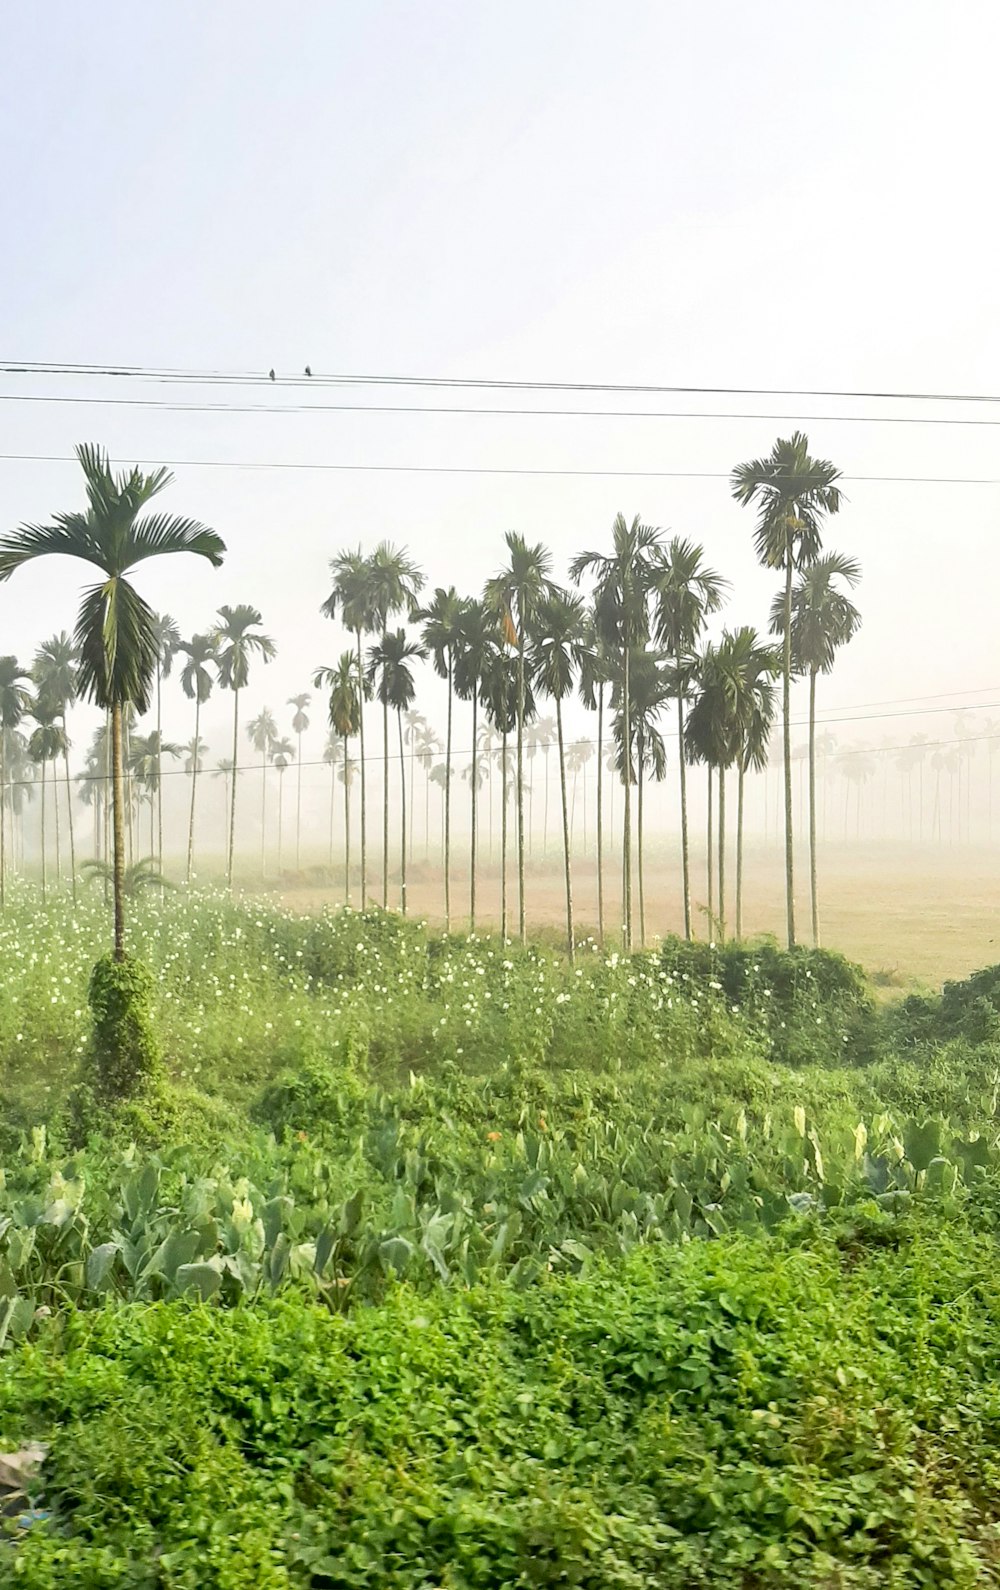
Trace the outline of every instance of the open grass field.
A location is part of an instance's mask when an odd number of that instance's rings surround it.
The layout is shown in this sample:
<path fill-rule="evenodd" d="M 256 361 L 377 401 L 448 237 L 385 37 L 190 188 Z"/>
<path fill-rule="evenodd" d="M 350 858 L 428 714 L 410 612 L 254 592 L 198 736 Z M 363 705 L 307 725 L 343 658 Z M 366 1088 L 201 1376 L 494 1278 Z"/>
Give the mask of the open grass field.
<path fill-rule="evenodd" d="M 890 988 L 933 987 L 1000 959 L 1000 860 L 995 850 L 880 844 L 854 847 L 830 847 L 821 854 L 821 930 L 824 943 L 886 978 Z M 745 927 L 748 934 L 769 933 L 781 940 L 784 933 L 784 887 L 781 859 L 775 851 L 748 850 L 746 861 Z M 647 937 L 681 931 L 679 869 L 673 858 L 668 864 L 654 845 L 647 858 L 646 913 Z M 559 927 L 565 920 L 564 882 L 554 857 L 543 868 L 537 856 L 527 882 L 529 922 Z M 440 872 L 417 863 L 412 869 L 408 892 L 411 912 L 442 925 L 442 882 Z M 593 932 L 597 921 L 595 872 L 582 856 L 574 860 L 575 909 L 580 930 Z M 340 903 L 342 887 L 301 887 L 289 876 L 281 892 L 284 903 L 297 910 L 312 910 L 325 901 Z M 496 869 L 483 868 L 479 914 L 483 926 L 497 927 L 499 920 L 499 883 Z M 804 942 L 810 935 L 808 871 L 802 866 L 797 877 L 798 928 Z M 459 865 L 453 875 L 456 926 L 466 926 L 468 875 Z M 706 898 L 703 857 L 696 861 L 693 896 L 696 904 Z M 605 907 L 611 924 L 619 900 L 610 868 Z M 509 922 L 516 922 L 516 872 L 512 868 L 508 886 Z M 370 882 L 380 889 L 378 870 L 372 866 Z M 706 918 L 701 911 L 699 933 L 707 935 Z"/>

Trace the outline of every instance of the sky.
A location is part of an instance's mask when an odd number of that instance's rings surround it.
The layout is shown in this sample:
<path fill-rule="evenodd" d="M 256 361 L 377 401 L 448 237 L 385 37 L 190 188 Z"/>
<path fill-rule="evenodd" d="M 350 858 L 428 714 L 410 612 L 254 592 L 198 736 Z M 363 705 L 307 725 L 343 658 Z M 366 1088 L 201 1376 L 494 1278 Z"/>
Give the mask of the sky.
<path fill-rule="evenodd" d="M 0 364 L 21 360 L 247 373 L 409 375 L 690 386 L 983 393 L 1000 389 L 994 88 L 1000 13 L 991 0 L 720 3 L 716 0 L 509 0 L 493 7 L 441 0 L 366 5 L 175 0 L 52 0 L 8 9 L 3 24 L 8 77 L 0 112 L 6 226 L 0 262 Z M 821 690 L 828 717 L 953 691 L 956 701 L 1000 703 L 995 614 L 1000 486 L 860 480 L 860 475 L 1000 478 L 996 426 L 875 424 L 873 415 L 1000 421 L 1000 406 L 820 398 L 516 394 L 261 386 L 223 388 L 0 374 L 1 453 L 63 458 L 84 438 L 103 443 L 115 459 L 638 472 L 634 477 L 180 467 L 164 505 L 212 524 L 229 547 L 221 572 L 184 558 L 148 566 L 136 583 L 188 633 L 207 627 L 220 603 L 255 602 L 280 652 L 250 693 L 276 710 L 342 649 L 342 635 L 318 613 L 335 550 L 388 537 L 407 546 L 435 584 L 475 591 L 502 560 L 505 529 L 545 542 L 562 577 L 574 551 L 605 546 L 618 510 L 696 539 L 735 586 L 725 621 L 765 624 L 775 578 L 754 565 L 751 515 L 730 500 L 727 473 L 797 425 L 844 471 L 847 500 L 826 541 L 861 559 L 863 628 Z M 0 649 L 23 655 L 75 616 L 80 571 L 52 560 L 0 588 Z M 75 464 L 0 457 L 3 523 L 41 520 L 82 500 Z M 699 411 L 701 418 L 301 413 L 302 403 L 340 402 Z M 211 413 L 24 401 L 25 397 L 120 397 L 290 407 L 288 413 Z M 845 741 L 941 729 L 941 716 L 838 727 Z M 205 737 L 225 755 L 222 703 L 205 712 Z M 186 706 L 172 696 L 167 729 L 189 733 Z M 648 471 L 683 471 L 715 478 L 654 478 Z"/>

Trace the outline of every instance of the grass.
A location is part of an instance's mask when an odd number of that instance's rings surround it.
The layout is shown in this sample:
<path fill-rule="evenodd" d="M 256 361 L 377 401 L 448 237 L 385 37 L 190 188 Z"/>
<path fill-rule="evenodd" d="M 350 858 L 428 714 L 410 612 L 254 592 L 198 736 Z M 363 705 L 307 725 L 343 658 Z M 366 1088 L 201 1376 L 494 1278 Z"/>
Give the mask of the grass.
<path fill-rule="evenodd" d="M 586 943 L 574 969 L 551 944 L 439 935 L 381 912 L 304 915 L 257 901 L 181 892 L 136 907 L 131 946 L 152 966 L 166 1078 L 78 1142 L 64 1107 L 87 1039 L 86 981 L 109 930 L 99 898 L 42 912 L 26 889 L 1 918 L 0 1443 L 46 1442 L 38 1495 L 51 1517 L 0 1542 L 0 1585 L 176 1587 L 429 1586 L 756 1587 L 970 1586 L 996 1582 L 1000 1567 L 995 1239 L 1000 1219 L 1000 972 L 884 1008 L 852 965 L 828 954 L 665 944 L 630 959 Z"/>

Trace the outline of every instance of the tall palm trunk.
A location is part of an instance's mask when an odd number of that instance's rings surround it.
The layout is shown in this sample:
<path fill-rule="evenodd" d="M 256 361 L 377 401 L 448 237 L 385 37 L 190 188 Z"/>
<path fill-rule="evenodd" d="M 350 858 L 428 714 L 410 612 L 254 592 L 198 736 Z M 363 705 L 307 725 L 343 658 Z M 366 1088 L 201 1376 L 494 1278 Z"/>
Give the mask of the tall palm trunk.
<path fill-rule="evenodd" d="M 686 777 L 684 710 L 683 695 L 680 686 L 680 674 L 681 660 L 679 650 L 675 658 L 678 675 L 677 710 L 678 714 L 678 743 L 681 835 L 682 877 L 684 927 L 685 939 L 690 940 L 692 936 L 690 870 Z"/>
<path fill-rule="evenodd" d="M 383 845 L 382 872 L 382 905 L 384 910 L 388 910 L 389 831 L 389 729 L 388 700 L 383 700 Z"/>
<path fill-rule="evenodd" d="M 189 820 L 186 873 L 186 881 L 190 883 L 193 867 L 196 797 L 196 789 L 198 773 L 200 716 L 200 697 L 196 689 L 195 730 Z"/>
<path fill-rule="evenodd" d="M 525 849 L 523 748 L 525 700 L 525 672 L 524 637 L 523 633 L 519 636 L 518 659 L 517 742 L 516 794 L 517 801 L 518 898 L 519 938 L 523 944 L 526 937 L 525 912 Z"/>
<path fill-rule="evenodd" d="M 103 823 L 104 859 L 106 864 L 112 861 L 112 838 L 114 771 L 112 716 L 109 710 L 106 714 L 105 729 L 105 769 Z M 104 876 L 103 890 L 105 907 L 109 902 L 110 891 L 107 870 Z"/>
<path fill-rule="evenodd" d="M 632 825 L 631 802 L 631 768 L 629 764 L 631 741 L 630 666 L 630 647 L 626 644 L 623 650 L 623 743 L 626 749 L 625 764 L 623 849 L 623 942 L 626 950 L 632 950 L 632 880 L 631 833 Z"/>
<path fill-rule="evenodd" d="M 233 749 L 232 783 L 230 801 L 230 817 L 228 841 L 227 874 L 227 884 L 231 889 L 233 882 L 233 874 L 236 798 L 239 743 L 238 739 L 239 719 L 238 707 L 239 697 L 239 688 L 234 690 Z"/>
<path fill-rule="evenodd" d="M 77 900 L 77 889 L 75 865 L 75 842 L 71 779 L 69 766 L 68 741 L 66 734 L 66 715 L 64 710 L 62 719 L 64 770 L 66 787 L 66 800 L 70 856 L 70 861 L 72 896 L 75 905 Z"/>
<path fill-rule="evenodd" d="M 297 789 L 296 812 L 296 869 L 300 869 L 301 817 L 302 771 L 302 730 L 297 732 Z"/>
<path fill-rule="evenodd" d="M 502 734 L 501 765 L 502 774 L 501 783 L 501 903 L 501 933 L 503 940 L 507 939 L 507 854 L 508 832 L 508 782 L 507 759 L 508 734 L 505 728 Z"/>
<path fill-rule="evenodd" d="M 809 828 L 812 929 L 813 945 L 818 948 L 820 944 L 818 901 L 818 882 L 816 816 L 816 729 L 815 711 L 816 691 L 816 669 L 810 671 L 809 716 Z"/>
<path fill-rule="evenodd" d="M 742 940 L 743 872 L 744 801 L 745 767 L 741 757 L 738 768 L 737 816 L 736 861 L 736 915 L 735 930 L 737 943 Z"/>
<path fill-rule="evenodd" d="M 445 766 L 446 772 L 444 803 L 444 871 L 445 927 L 446 933 L 450 932 L 451 918 L 450 895 L 451 815 L 451 776 L 453 709 L 453 659 L 450 647 L 448 657 L 447 682 L 448 687 Z"/>
<path fill-rule="evenodd" d="M 791 645 L 793 561 L 790 548 L 786 555 L 786 577 L 784 601 L 783 674 L 783 750 L 784 772 L 786 903 L 787 942 L 790 949 L 795 946 L 793 814 L 790 702 L 791 680 Z"/>
<path fill-rule="evenodd" d="M 406 776 L 402 711 L 397 707 L 398 738 L 399 744 L 401 792 L 401 912 L 405 917 L 407 910 L 407 882 L 406 869 L 407 865 L 406 844 Z"/>
<path fill-rule="evenodd" d="M 350 906 L 350 791 L 348 773 L 348 738 L 345 734 L 343 738 L 344 770 L 344 818 L 345 840 L 345 903 Z"/>
<path fill-rule="evenodd" d="M 120 962 L 125 959 L 125 931 L 124 908 L 125 876 L 125 831 L 123 736 L 122 709 L 120 702 L 112 706 L 112 791 L 114 934 L 114 959 Z"/>
<path fill-rule="evenodd" d="M 726 891 L 725 887 L 726 843 L 725 767 L 720 765 L 719 770 L 719 812 L 718 816 L 719 874 L 719 941 L 724 944 L 726 937 Z"/>
<path fill-rule="evenodd" d="M 161 687 L 162 665 L 158 654 L 156 672 L 156 728 L 157 736 L 156 777 L 157 856 L 158 868 L 161 874 L 163 869 L 163 829 L 162 806 L 162 780 Z"/>
<path fill-rule="evenodd" d="M 597 761 L 597 892 L 598 914 L 598 937 L 599 947 L 603 950 L 604 942 L 603 844 L 603 730 L 604 686 L 602 681 L 598 686 Z"/>
<path fill-rule="evenodd" d="M 569 961 L 573 965 L 575 950 L 573 914 L 572 880 L 569 817 L 561 697 L 556 696 L 556 712 L 562 815 L 567 925 L 567 942 Z"/>
<path fill-rule="evenodd" d="M 715 937 L 714 916 L 715 905 L 714 888 L 714 836 L 713 813 L 713 770 L 710 763 L 707 769 L 707 889 L 709 936 L 713 941 Z"/>
<path fill-rule="evenodd" d="M 40 793 L 41 805 L 41 876 L 42 896 L 43 904 L 46 900 L 47 888 L 46 839 L 46 824 L 45 820 L 46 806 L 45 796 L 46 786 L 46 760 L 43 756 L 41 763 L 41 789 Z"/>
<path fill-rule="evenodd" d="M 644 743 L 641 729 L 637 737 L 637 764 L 636 769 L 637 791 L 637 845 L 640 946 L 645 948 L 644 854 Z"/>
<path fill-rule="evenodd" d="M 6 886 L 6 803 L 7 799 L 5 754 L 6 748 L 6 729 L 0 727 L 0 909 L 4 909 Z"/>
<path fill-rule="evenodd" d="M 357 649 L 359 704 L 358 718 L 360 777 L 360 839 L 361 861 L 361 903 L 362 911 L 367 907 L 367 840 L 366 762 L 365 755 L 363 663 L 362 658 L 362 633 L 359 628 L 356 633 Z M 345 779 L 347 771 L 345 764 Z"/>
<path fill-rule="evenodd" d="M 477 730 L 478 680 L 474 680 L 472 695 L 472 754 L 471 799 L 470 874 L 470 932 L 475 933 L 476 905 L 477 844 L 478 838 L 478 749 Z"/>
<path fill-rule="evenodd" d="M 265 877 L 266 871 L 266 752 L 264 748 L 261 753 L 262 788 L 261 844 L 261 879 Z"/>

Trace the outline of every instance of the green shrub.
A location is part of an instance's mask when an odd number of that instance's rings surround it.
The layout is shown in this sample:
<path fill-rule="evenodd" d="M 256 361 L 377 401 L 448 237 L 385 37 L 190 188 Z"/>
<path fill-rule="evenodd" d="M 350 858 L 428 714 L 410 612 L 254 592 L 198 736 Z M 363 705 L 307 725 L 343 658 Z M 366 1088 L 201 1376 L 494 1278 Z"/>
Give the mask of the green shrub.
<path fill-rule="evenodd" d="M 147 964 L 129 956 L 120 962 L 107 955 L 94 965 L 87 994 L 94 1027 L 81 1081 L 91 1091 L 97 1104 L 104 1107 L 141 1096 L 150 1091 L 161 1071 L 161 1055 L 153 1028 L 152 1009 L 155 982 Z"/>

